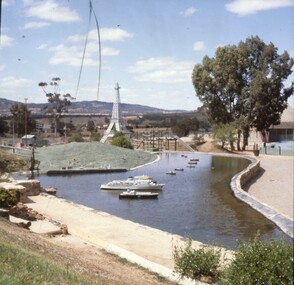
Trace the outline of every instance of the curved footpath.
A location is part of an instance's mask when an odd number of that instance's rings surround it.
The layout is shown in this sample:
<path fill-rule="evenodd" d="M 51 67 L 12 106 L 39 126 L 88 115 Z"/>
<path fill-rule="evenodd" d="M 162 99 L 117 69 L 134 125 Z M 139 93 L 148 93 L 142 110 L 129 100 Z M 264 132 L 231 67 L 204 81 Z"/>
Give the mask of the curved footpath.
<path fill-rule="evenodd" d="M 115 254 L 140 265 L 169 279 L 176 281 L 180 284 L 205 284 L 201 282 L 193 282 L 187 279 L 179 281 L 178 277 L 173 271 L 173 267 L 172 250 L 175 245 L 183 245 L 184 242 L 182 237 L 165 232 L 113 216 L 104 212 L 97 211 L 53 196 L 42 194 L 38 196 L 31 196 L 30 201 L 27 205 L 33 209 L 56 221 L 66 224 L 71 235 L 79 238 L 91 244 Z M 275 214 L 266 215 L 270 219 L 274 218 L 285 219 L 291 221 L 293 233 L 293 157 L 276 157 L 262 156 L 257 159 L 251 156 L 252 162 L 250 166 L 232 179 L 232 190 L 249 200 L 245 201 L 254 203 L 250 206 L 258 205 L 257 210 L 264 209 L 273 210 Z M 248 193 L 242 190 L 241 177 L 245 175 L 253 167 L 260 164 L 263 174 L 253 179 L 252 183 L 244 188 Z M 38 223 L 35 228 L 36 232 L 46 232 L 46 225 Z M 226 258 L 232 258 L 232 252 L 225 251 Z M 194 241 L 195 246 L 203 246 L 200 242 Z M 290 227 L 287 231 L 291 231 Z M 63 239 L 67 239 L 66 235 Z"/>
<path fill-rule="evenodd" d="M 233 192 L 236 197 L 249 205 L 274 223 L 283 231 L 288 235 L 293 238 L 293 206 L 294 202 L 293 195 L 294 158 L 292 157 L 271 156 L 263 155 L 258 159 L 251 157 L 247 157 L 252 163 L 244 170 L 233 177 L 230 185 Z"/>

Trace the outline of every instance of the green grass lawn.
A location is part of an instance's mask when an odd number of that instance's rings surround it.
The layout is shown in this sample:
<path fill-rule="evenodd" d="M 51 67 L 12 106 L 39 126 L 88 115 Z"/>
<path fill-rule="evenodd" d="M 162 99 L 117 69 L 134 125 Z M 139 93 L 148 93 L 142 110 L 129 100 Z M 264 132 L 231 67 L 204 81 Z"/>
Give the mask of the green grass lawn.
<path fill-rule="evenodd" d="M 44 255 L 39 251 L 26 248 L 26 246 L 21 240 L 15 241 L 11 241 L 11 237 L 4 232 L 0 230 L 0 284 L 6 285 L 29 284 L 79 284 L 83 285 L 90 284 L 99 284 L 99 281 L 91 279 L 84 274 L 73 271 L 64 264 L 58 262 Z"/>

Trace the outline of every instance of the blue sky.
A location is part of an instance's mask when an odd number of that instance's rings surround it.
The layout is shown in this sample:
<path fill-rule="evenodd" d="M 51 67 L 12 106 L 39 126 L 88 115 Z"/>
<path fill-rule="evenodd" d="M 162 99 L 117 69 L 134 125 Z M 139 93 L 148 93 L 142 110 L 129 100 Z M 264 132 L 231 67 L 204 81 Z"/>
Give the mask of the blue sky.
<path fill-rule="evenodd" d="M 201 62 L 205 55 L 214 57 L 216 48 L 220 46 L 237 44 L 249 37 L 258 35 L 266 44 L 272 42 L 282 54 L 286 49 L 294 58 L 294 0 L 112 0 L 91 0 L 99 22 L 101 38 L 102 67 L 101 76 L 101 86 L 98 100 L 102 101 L 113 102 L 115 95 L 114 87 L 117 81 L 121 87 L 120 94 L 122 103 L 140 104 L 170 110 L 178 109 L 193 110 L 202 105 L 196 96 L 191 80 L 191 76 L 194 65 Z M 46 97 L 38 85 L 39 82 L 49 82 L 52 77 L 61 77 L 61 93 L 70 93 L 77 101 L 88 100 L 97 100 L 97 91 L 99 48 L 95 21 L 93 17 L 90 24 L 87 49 L 78 92 L 76 90 L 88 26 L 89 12 L 89 0 L 2 0 L 2 14 L 0 56 L 0 97 L 23 102 L 27 97 L 29 102 L 46 102 Z M 293 73 L 286 84 L 294 81 Z M 294 106 L 293 95 L 289 103 Z"/>

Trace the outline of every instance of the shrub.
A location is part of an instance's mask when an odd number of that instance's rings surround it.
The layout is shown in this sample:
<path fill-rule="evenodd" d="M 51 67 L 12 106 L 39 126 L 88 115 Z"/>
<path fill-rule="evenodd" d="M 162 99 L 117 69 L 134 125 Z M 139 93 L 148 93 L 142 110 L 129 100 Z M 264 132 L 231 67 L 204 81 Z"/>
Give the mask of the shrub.
<path fill-rule="evenodd" d="M 240 242 L 237 248 L 234 261 L 229 265 L 225 272 L 224 276 L 219 284 L 226 285 L 238 285 L 242 284 L 251 285 L 255 284 L 286 285 L 293 284 L 293 251 L 294 249 L 293 244 L 287 245 L 282 241 L 278 241 L 272 240 L 268 242 L 263 242 L 259 240 L 258 234 L 253 240 L 248 243 Z"/>
<path fill-rule="evenodd" d="M 120 147 L 129 149 L 133 149 L 133 145 L 132 144 L 125 136 L 118 134 L 119 135 L 115 135 L 112 139 L 111 143 L 112 145 Z"/>
<path fill-rule="evenodd" d="M 94 133 L 91 134 L 91 140 L 94 141 L 100 141 L 101 137 L 99 133 L 94 132 Z"/>
<path fill-rule="evenodd" d="M 220 254 L 220 250 L 212 248 L 207 247 L 198 249 L 197 250 L 192 248 L 192 240 L 188 239 L 184 247 L 180 247 L 176 246 L 173 249 L 173 256 L 175 265 L 174 270 L 177 273 L 182 277 L 188 277 L 195 280 L 201 280 L 205 277 L 207 277 L 205 281 L 208 282 L 214 282 L 218 279 L 219 275 Z"/>
<path fill-rule="evenodd" d="M 10 207 L 14 205 L 16 205 L 17 201 L 16 197 L 9 191 L 1 187 L 0 188 L 0 207 L 6 208 Z"/>
<path fill-rule="evenodd" d="M 68 138 L 68 142 L 83 142 L 84 140 L 80 133 L 73 133 L 69 139 Z"/>

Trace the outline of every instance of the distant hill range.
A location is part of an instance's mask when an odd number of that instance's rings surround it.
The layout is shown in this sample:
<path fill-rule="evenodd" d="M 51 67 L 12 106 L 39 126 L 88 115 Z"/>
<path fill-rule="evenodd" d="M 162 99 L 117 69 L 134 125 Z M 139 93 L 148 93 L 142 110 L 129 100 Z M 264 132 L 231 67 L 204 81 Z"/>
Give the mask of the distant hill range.
<path fill-rule="evenodd" d="M 95 114 L 100 115 L 111 115 L 112 111 L 113 103 L 96 101 L 80 101 L 76 102 L 72 102 L 67 111 L 72 114 L 73 113 L 79 115 Z M 140 115 L 154 113 L 184 113 L 189 111 L 181 110 L 167 110 L 136 104 L 129 104 L 121 103 L 121 110 L 123 115 Z M 16 101 L 0 98 L 0 116 L 11 116 L 10 109 L 12 105 L 18 103 L 22 103 Z M 27 105 L 32 114 L 42 114 L 45 107 L 49 105 L 48 103 L 28 103 Z"/>

